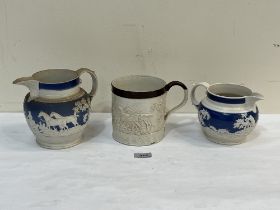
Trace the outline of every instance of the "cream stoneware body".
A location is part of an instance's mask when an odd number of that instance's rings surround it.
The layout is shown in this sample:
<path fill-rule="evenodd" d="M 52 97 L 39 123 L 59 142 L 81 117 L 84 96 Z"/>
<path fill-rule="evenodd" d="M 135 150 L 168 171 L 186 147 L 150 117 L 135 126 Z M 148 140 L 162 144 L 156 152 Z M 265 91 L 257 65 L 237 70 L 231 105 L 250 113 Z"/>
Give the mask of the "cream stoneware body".
<path fill-rule="evenodd" d="M 71 147 L 78 144 L 82 141 L 82 135 L 88 121 L 90 112 L 91 102 L 97 88 L 97 78 L 94 72 L 86 68 L 82 68 L 76 71 L 64 69 L 53 69 L 40 71 L 34 74 L 30 77 L 25 77 L 17 79 L 12 83 L 23 85 L 29 88 L 30 92 L 26 96 L 24 102 L 24 113 L 28 124 L 35 136 L 38 144 L 44 148 L 53 149 L 61 149 Z M 80 75 L 84 73 L 89 73 L 92 78 L 92 89 L 90 93 L 86 93 L 80 86 Z"/>
<path fill-rule="evenodd" d="M 128 145 L 141 146 L 154 144 L 162 140 L 165 132 L 165 123 L 169 114 L 186 104 L 187 100 L 187 88 L 183 83 L 176 81 L 171 82 L 167 84 L 164 80 L 154 77 L 148 76 L 134 75 L 117 79 L 112 82 L 112 114 L 113 134 L 113 138 L 120 143 Z M 166 111 L 166 96 L 169 89 L 174 85 L 178 85 L 184 89 L 184 97 L 181 103 L 169 111 Z"/>
<path fill-rule="evenodd" d="M 210 140 L 216 143 L 228 145 L 240 144 L 245 141 L 246 137 L 253 131 L 257 123 L 259 116 L 259 111 L 256 102 L 264 98 L 261 94 L 252 92 L 248 87 L 235 84 L 216 84 L 210 85 L 204 82 L 194 86 L 191 92 L 191 97 L 193 105 L 195 105 L 198 110 L 198 117 L 203 131 L 208 138 Z M 206 88 L 206 97 L 200 101 L 196 100 L 195 91 L 200 86 Z"/>

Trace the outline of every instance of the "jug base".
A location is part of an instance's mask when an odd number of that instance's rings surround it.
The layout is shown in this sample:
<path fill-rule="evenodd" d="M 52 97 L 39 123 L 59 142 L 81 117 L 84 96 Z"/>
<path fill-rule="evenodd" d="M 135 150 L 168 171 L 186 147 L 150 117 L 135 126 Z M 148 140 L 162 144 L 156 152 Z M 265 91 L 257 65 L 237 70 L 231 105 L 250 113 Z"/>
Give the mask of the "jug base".
<path fill-rule="evenodd" d="M 36 140 L 37 144 L 42 147 L 47 149 L 51 149 L 56 150 L 69 148 L 77 145 L 81 143 L 82 141 L 82 136 L 79 132 L 79 134 L 69 136 L 53 137 L 40 136 L 39 138 L 37 135 Z"/>
<path fill-rule="evenodd" d="M 128 134 L 121 132 L 113 132 L 113 134 L 112 135 L 114 140 L 122 144 L 132 146 L 146 146 L 154 144 L 159 142 L 164 138 L 165 130 L 166 129 L 162 129 L 162 130 L 148 134 L 144 135 L 136 135 Z"/>
<path fill-rule="evenodd" d="M 220 136 L 214 133 L 209 133 L 211 132 L 205 131 L 203 128 L 203 132 L 209 141 L 219 144 L 224 145 L 237 145 L 245 142 L 246 140 L 246 136 L 225 136 L 227 135 Z"/>

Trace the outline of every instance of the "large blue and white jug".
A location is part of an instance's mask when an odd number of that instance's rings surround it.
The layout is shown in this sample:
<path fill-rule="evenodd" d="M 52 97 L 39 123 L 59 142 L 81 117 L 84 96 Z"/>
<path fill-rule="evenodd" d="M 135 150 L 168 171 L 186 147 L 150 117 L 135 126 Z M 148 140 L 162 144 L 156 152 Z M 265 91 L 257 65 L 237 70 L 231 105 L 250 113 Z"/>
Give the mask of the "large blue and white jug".
<path fill-rule="evenodd" d="M 91 101 L 97 90 L 97 78 L 94 72 L 86 68 L 82 68 L 76 71 L 64 69 L 53 69 L 40 71 L 34 74 L 30 77 L 19 78 L 12 83 L 16 84 L 23 85 L 29 88 L 30 92 L 26 96 L 24 102 L 24 111 L 27 122 L 30 128 L 36 137 L 36 140 L 39 145 L 45 148 L 54 149 L 61 149 L 71 147 L 80 143 L 82 139 L 82 135 L 88 121 L 91 107 Z M 81 82 L 80 77 L 84 73 L 89 73 L 92 79 L 92 88 L 89 94 L 79 86 Z"/>
<path fill-rule="evenodd" d="M 263 99 L 262 94 L 251 92 L 253 91 L 244 86 L 235 84 L 217 84 L 209 85 L 205 81 L 194 86 L 191 92 L 191 97 L 193 105 L 195 105 L 198 110 L 198 117 L 203 131 L 210 140 L 216 143 L 230 145 L 238 144 L 242 143 L 255 127 L 258 121 L 259 113 L 256 102 Z M 206 97 L 201 101 L 197 100 L 195 95 L 196 89 L 200 86 L 206 87 Z"/>

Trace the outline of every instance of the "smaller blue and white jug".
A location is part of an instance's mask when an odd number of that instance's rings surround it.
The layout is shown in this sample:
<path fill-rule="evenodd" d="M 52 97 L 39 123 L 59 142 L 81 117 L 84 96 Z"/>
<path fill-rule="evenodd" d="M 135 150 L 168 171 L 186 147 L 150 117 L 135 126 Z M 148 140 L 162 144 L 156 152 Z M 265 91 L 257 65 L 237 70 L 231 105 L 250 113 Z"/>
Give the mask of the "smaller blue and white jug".
<path fill-rule="evenodd" d="M 191 97 L 193 105 L 195 105 L 198 110 L 198 117 L 203 131 L 208 138 L 210 140 L 216 143 L 228 145 L 240 144 L 240 143 L 244 142 L 247 136 L 255 127 L 258 121 L 259 113 L 256 103 L 259 100 L 263 100 L 263 96 L 261 94 L 252 92 L 250 89 L 244 86 L 235 84 L 217 84 L 209 85 L 205 81 L 194 86 L 191 92 Z M 200 86 L 206 87 L 206 97 L 201 102 L 197 101 L 195 94 L 196 90 Z"/>
<path fill-rule="evenodd" d="M 90 112 L 91 101 L 97 90 L 97 78 L 94 72 L 86 68 L 82 68 L 76 71 L 64 69 L 53 69 L 40 71 L 34 74 L 30 77 L 19 78 L 12 83 L 16 84 L 23 85 L 29 88 L 30 92 L 26 96 L 24 102 L 24 112 L 28 125 L 36 137 L 36 140 L 39 145 L 45 148 L 54 149 L 61 149 L 71 147 L 80 143 L 82 139 L 82 135 L 88 121 Z M 80 77 L 84 73 L 89 73 L 92 79 L 92 88 L 90 93 L 88 93 L 79 86 L 81 82 Z"/>

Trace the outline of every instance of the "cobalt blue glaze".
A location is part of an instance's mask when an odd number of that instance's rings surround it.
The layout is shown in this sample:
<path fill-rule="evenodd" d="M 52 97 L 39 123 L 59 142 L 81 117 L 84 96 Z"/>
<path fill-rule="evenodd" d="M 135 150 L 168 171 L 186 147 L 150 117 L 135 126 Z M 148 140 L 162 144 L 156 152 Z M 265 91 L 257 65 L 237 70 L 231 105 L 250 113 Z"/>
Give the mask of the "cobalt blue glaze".
<path fill-rule="evenodd" d="M 80 79 L 78 78 L 75 79 L 67 82 L 61 83 L 52 83 L 54 84 L 46 83 L 41 83 L 40 81 L 39 85 L 39 89 L 52 90 L 64 90 L 75 87 L 76 86 L 80 84 Z"/>
<path fill-rule="evenodd" d="M 205 107 L 201 102 L 198 106 L 198 113 L 200 116 L 200 113 L 204 111 L 204 110 L 208 112 L 210 116 L 209 119 L 205 118 L 202 123 L 202 121 L 200 117 L 199 118 L 202 126 L 210 128 L 211 126 L 218 130 L 221 129 L 225 129 L 230 133 L 235 133 L 239 131 L 243 131 L 245 129 L 240 127 L 235 127 L 233 124 L 239 120 L 241 120 L 241 121 L 247 117 L 251 116 L 254 118 L 255 124 L 257 123 L 259 114 L 258 108 L 256 108 L 256 112 L 250 111 L 251 112 L 237 113 L 226 113 L 214 111 Z"/>
<path fill-rule="evenodd" d="M 71 133 L 71 128 L 82 126 L 86 124 L 88 120 L 90 110 L 90 102 L 89 95 L 86 93 L 80 97 L 74 100 L 63 102 L 41 102 L 38 100 L 34 100 L 28 101 L 29 94 L 26 95 L 24 102 L 24 113 L 27 119 L 32 122 L 36 128 L 32 131 L 37 130 L 41 132 L 39 133 L 43 133 L 42 128 L 47 127 L 47 118 L 49 118 L 49 124 L 50 120 L 55 122 L 55 120 L 60 119 L 64 120 L 64 126 L 61 126 L 61 124 L 50 124 L 49 130 L 58 131 L 65 131 L 65 134 L 70 131 Z M 52 113 L 54 114 L 52 117 Z"/>

